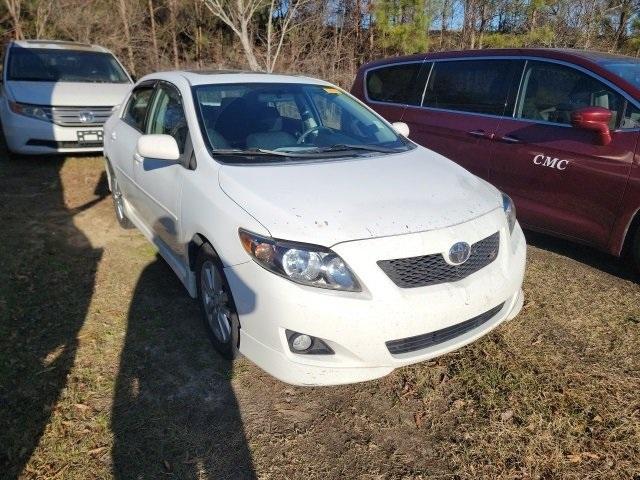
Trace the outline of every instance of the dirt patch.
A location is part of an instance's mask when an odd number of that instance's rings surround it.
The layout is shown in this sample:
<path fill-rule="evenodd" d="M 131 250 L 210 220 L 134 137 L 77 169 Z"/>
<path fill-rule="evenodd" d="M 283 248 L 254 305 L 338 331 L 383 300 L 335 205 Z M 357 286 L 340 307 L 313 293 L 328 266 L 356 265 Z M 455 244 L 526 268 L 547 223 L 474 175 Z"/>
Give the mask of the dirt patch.
<path fill-rule="evenodd" d="M 639 478 L 640 462 L 640 289 L 627 266 L 583 247 L 532 235 L 525 288 L 527 302 L 521 315 L 477 343 L 439 359 L 399 370 L 379 381 L 334 388 L 295 388 L 278 382 L 244 359 L 231 365 L 221 361 L 209 345 L 196 308 L 166 264 L 137 232 L 121 230 L 115 223 L 100 157 L 66 159 L 22 159 L 0 161 L 0 422 L 0 470 L 5 478 L 350 478 L 371 479 L 394 478 Z"/>

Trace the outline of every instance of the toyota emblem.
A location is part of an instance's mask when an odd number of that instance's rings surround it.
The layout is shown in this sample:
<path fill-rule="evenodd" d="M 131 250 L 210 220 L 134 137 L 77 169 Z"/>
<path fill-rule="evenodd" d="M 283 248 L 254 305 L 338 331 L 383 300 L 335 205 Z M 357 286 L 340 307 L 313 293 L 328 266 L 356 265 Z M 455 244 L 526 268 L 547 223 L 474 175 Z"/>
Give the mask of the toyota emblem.
<path fill-rule="evenodd" d="M 450 248 L 449 253 L 449 260 L 451 264 L 456 265 L 460 265 L 466 262 L 469 258 L 471 254 L 471 248 L 469 244 L 465 242 L 457 242 Z"/>

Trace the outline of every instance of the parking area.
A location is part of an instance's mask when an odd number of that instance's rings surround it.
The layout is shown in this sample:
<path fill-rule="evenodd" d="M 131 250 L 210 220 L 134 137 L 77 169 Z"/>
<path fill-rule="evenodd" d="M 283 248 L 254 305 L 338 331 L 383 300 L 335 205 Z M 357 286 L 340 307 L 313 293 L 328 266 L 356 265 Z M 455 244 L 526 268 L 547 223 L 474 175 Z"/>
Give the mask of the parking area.
<path fill-rule="evenodd" d="M 296 388 L 278 382 L 243 358 L 231 365 L 220 360 L 210 345 L 196 307 L 170 269 L 136 230 L 122 231 L 114 218 L 101 157 L 8 159 L 4 154 L 0 162 L 0 470 L 9 478 L 257 478 L 569 478 L 640 478 L 640 287 L 629 266 L 590 249 L 528 232 L 530 246 L 523 313 L 480 341 L 437 360 L 399 370 L 379 381 L 333 388 Z"/>

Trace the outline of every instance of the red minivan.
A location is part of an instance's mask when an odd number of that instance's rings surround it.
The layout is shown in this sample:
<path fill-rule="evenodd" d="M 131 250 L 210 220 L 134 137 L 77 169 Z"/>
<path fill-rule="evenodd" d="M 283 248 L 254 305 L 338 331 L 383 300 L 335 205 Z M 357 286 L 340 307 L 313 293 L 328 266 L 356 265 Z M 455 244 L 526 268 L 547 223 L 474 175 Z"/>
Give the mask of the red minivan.
<path fill-rule="evenodd" d="M 351 92 L 391 122 L 405 122 L 409 127 L 412 140 L 447 157 L 500 188 L 514 199 L 520 222 L 528 228 L 579 241 L 618 256 L 628 247 L 633 250 L 636 263 L 640 268 L 640 153 L 637 146 L 640 130 L 640 59 L 587 51 L 548 49 L 500 49 L 433 53 L 386 59 L 369 63 L 360 68 Z"/>

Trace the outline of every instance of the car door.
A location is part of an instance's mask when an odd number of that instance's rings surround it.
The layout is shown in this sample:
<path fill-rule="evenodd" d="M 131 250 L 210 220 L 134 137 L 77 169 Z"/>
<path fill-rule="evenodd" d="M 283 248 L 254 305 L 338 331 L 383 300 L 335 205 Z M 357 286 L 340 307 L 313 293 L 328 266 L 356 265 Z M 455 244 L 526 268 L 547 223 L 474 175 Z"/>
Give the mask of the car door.
<path fill-rule="evenodd" d="M 422 145 L 443 155 L 461 165 L 473 173 L 485 179 L 489 178 L 491 141 L 500 121 L 500 117 L 513 106 L 522 62 L 503 58 L 470 59 L 463 58 L 452 60 L 439 60 L 428 64 L 430 68 L 421 104 L 407 107 L 401 120 L 409 125 L 411 139 Z"/>
<path fill-rule="evenodd" d="M 365 86 L 365 99 L 371 108 L 390 122 L 401 121 L 406 105 L 420 105 L 428 71 L 423 61 L 414 61 L 373 67 L 365 72 L 364 80 Z"/>
<path fill-rule="evenodd" d="M 137 189 L 135 184 L 133 167 L 135 151 L 138 139 L 144 132 L 146 125 L 146 118 L 154 90 L 155 82 L 147 82 L 135 87 L 128 99 L 121 118 L 116 122 L 114 127 L 105 140 L 109 144 L 107 149 L 114 158 L 110 158 L 112 165 L 116 170 L 121 190 L 131 207 L 137 211 L 139 207 L 139 199 Z"/>
<path fill-rule="evenodd" d="M 490 181 L 510 195 L 516 204 L 519 219 L 528 227 L 570 237 L 604 248 L 608 243 L 609 236 L 629 177 L 638 135 L 636 122 L 638 110 L 617 89 L 586 71 L 569 65 L 542 60 L 528 60 L 524 69 L 521 81 L 520 93 L 512 118 L 504 119 L 496 131 L 490 177 Z M 613 131 L 611 144 L 603 145 L 594 132 L 573 127 L 570 123 L 571 112 L 579 108 L 589 106 L 605 107 L 612 112 L 610 127 Z"/>
<path fill-rule="evenodd" d="M 191 143 L 181 95 L 176 87 L 166 82 L 159 82 L 152 100 L 145 131 L 146 134 L 164 134 L 172 136 L 177 142 L 181 156 L 177 161 L 168 161 L 141 157 L 137 152 L 134 156 L 134 176 L 141 200 L 139 212 L 144 222 L 154 236 L 179 255 L 183 254 L 183 248 L 178 241 L 179 229 L 179 203 L 184 174 L 187 170 L 184 165 L 189 163 L 185 160 L 191 156 Z"/>

